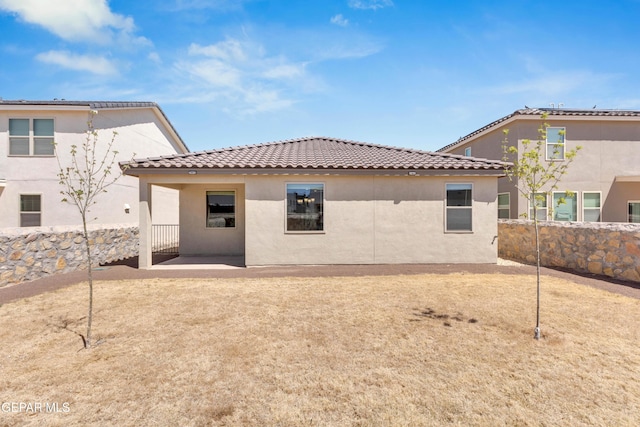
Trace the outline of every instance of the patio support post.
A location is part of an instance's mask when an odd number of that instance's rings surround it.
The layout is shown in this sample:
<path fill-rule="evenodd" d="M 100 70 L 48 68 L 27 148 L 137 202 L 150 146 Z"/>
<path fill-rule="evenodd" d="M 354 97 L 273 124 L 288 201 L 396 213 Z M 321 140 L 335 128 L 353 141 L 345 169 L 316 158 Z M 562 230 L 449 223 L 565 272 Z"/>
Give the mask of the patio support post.
<path fill-rule="evenodd" d="M 139 269 L 150 269 L 152 265 L 152 220 L 151 214 L 152 204 L 152 198 L 151 183 L 150 185 L 144 177 L 139 177 L 139 184 L 139 256 L 138 265 Z"/>

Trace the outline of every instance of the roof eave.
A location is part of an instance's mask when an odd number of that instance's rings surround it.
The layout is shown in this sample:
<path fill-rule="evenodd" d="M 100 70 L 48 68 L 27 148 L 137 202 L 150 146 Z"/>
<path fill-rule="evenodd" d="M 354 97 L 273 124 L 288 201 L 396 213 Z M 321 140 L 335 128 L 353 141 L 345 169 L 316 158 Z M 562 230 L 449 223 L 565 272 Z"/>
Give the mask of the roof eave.
<path fill-rule="evenodd" d="M 151 175 L 317 175 L 346 175 L 410 176 L 414 177 L 425 176 L 505 176 L 505 169 L 501 167 L 495 168 L 442 168 L 434 169 L 408 168 L 404 169 L 344 168 L 210 168 L 194 167 L 190 168 L 184 167 L 177 168 L 173 167 L 130 167 L 129 163 L 124 162 L 120 164 L 123 174 L 132 176 Z"/>
<path fill-rule="evenodd" d="M 181 137 L 164 112 L 157 104 L 153 109 L 154 112 L 168 130 L 177 143 L 180 149 L 182 154 L 189 153 L 190 151 L 188 147 Z"/>

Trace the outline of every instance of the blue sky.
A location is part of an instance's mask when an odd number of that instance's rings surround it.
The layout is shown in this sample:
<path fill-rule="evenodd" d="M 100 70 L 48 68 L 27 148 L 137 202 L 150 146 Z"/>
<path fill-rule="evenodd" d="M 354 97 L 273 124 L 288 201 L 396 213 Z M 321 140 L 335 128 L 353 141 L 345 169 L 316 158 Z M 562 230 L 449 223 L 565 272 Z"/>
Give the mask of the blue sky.
<path fill-rule="evenodd" d="M 56 98 L 70 100 L 157 101 L 192 151 L 312 136 L 324 136 L 433 151 L 525 105 L 541 107 L 562 103 L 567 108 L 640 109 L 640 0 L 591 1 L 500 0 L 486 1 L 338 0 L 275 1 L 271 0 L 0 0 L 0 53 L 0 98 L 9 99 L 47 100 Z"/>

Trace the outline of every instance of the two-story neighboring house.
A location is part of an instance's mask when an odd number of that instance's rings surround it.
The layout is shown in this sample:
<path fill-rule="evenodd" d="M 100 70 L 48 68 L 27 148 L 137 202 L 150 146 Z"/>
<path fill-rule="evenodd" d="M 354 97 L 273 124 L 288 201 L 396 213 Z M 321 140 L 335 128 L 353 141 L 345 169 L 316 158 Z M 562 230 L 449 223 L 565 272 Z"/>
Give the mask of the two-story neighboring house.
<path fill-rule="evenodd" d="M 82 222 L 76 206 L 61 202 L 61 186 L 57 177 L 59 170 L 58 156 L 63 167 L 70 164 L 72 144 L 80 147 L 87 137 L 87 123 L 91 119 L 99 135 L 98 151 L 109 143 L 115 130 L 117 135 L 112 149 L 118 151 L 114 173 L 119 173 L 118 161 L 130 160 L 132 156 L 145 157 L 187 153 L 188 149 L 166 116 L 155 102 L 92 102 L 59 100 L 45 101 L 0 100 L 0 228 L 13 227 L 76 225 Z M 91 210 L 90 215 L 93 224 L 138 224 L 138 185 L 137 178 L 123 176 L 101 196 Z M 156 220 L 163 223 L 178 223 L 178 192 L 169 188 L 154 188 L 154 211 L 158 216 Z"/>
<path fill-rule="evenodd" d="M 504 129 L 508 129 L 508 145 L 518 146 L 518 156 L 522 154 L 522 141 L 528 139 L 534 142 L 539 140 L 538 130 L 543 123 L 548 123 L 545 154 L 548 161 L 563 161 L 566 152 L 578 146 L 582 147 L 558 185 L 557 191 L 549 193 L 545 204 L 539 212 L 539 218 L 566 221 L 640 222 L 640 111 L 590 109 L 586 110 L 569 109 L 525 108 L 514 112 L 483 127 L 438 150 L 441 152 L 500 160 L 503 156 Z M 507 177 L 499 179 L 498 218 L 517 218 L 526 212 L 530 216 L 531 209 L 526 199 L 520 195 L 514 185 Z M 543 112 L 549 116 L 542 121 Z M 565 203 L 557 203 L 564 197 Z"/>

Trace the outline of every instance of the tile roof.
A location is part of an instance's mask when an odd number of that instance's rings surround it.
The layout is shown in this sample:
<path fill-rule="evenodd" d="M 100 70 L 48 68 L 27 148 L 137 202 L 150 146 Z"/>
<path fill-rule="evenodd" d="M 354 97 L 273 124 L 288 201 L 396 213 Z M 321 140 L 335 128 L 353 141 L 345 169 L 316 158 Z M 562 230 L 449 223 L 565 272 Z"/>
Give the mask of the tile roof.
<path fill-rule="evenodd" d="M 241 169 L 310 169 L 333 170 L 337 169 L 360 170 L 401 170 L 405 169 L 426 170 L 451 170 L 504 171 L 505 162 L 416 150 L 322 137 L 308 137 L 304 138 L 260 144 L 219 149 L 207 151 L 134 160 L 130 162 L 122 162 L 121 167 L 127 168 L 127 174 L 136 175 L 140 172 L 164 169 L 201 169 L 218 170 Z"/>
<path fill-rule="evenodd" d="M 476 136 L 477 135 L 517 116 L 532 116 L 539 117 L 546 113 L 550 117 L 554 116 L 573 117 L 640 117 L 640 111 L 634 110 L 593 109 L 576 109 L 554 108 L 527 108 L 516 110 L 516 111 L 493 122 L 467 135 L 448 145 L 436 150 L 438 152 L 443 152 Z"/>
<path fill-rule="evenodd" d="M 157 103 L 153 102 L 117 101 L 77 101 L 61 99 L 47 100 L 5 100 L 0 97 L 0 108 L 3 106 L 31 106 L 86 107 L 91 110 L 110 109 L 143 108 L 149 108 L 157 110 L 178 139 L 186 153 L 189 149 L 167 116 Z"/>

